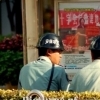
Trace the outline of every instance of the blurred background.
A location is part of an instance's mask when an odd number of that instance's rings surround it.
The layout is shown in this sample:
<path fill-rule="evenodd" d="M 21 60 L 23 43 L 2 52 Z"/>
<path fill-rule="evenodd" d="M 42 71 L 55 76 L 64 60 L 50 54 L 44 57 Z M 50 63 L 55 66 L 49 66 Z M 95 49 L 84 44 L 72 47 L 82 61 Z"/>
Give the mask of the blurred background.
<path fill-rule="evenodd" d="M 22 13 L 21 4 L 21 0 L 1 0 L 0 3 L 0 35 L 4 35 L 15 34 L 22 34 Z M 41 17 L 43 21 L 43 33 L 48 32 L 54 32 L 54 0 L 42 0 L 41 4 L 43 8 L 44 9 L 41 9 L 42 14 L 43 12 L 43 18 L 41 15 Z"/>
<path fill-rule="evenodd" d="M 24 51 L 23 50 L 23 34 L 22 29 L 23 31 L 22 22 L 22 1 L 25 1 L 23 0 L 0 0 L 0 57 L 1 55 L 0 62 L 0 83 L 1 89 L 3 86 L 7 89 L 17 88 L 19 74 L 20 70 L 23 66 L 24 65 L 23 60 Z M 40 18 L 42 27 L 42 32 L 39 34 L 41 34 L 49 32 L 54 32 L 54 0 L 39 0 L 40 4 L 40 6 L 38 4 L 38 8 L 41 6 L 42 9 L 38 9 L 41 10 L 41 11 L 37 12 L 42 14 L 38 17 Z M 38 24 L 40 24 L 39 22 Z"/>

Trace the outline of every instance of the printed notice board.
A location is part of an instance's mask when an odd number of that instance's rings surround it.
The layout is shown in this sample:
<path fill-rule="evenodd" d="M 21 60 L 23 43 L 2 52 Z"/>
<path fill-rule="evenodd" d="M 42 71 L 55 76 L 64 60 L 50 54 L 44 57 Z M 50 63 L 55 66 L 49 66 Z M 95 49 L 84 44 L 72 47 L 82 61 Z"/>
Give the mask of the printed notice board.
<path fill-rule="evenodd" d="M 81 69 L 87 65 L 92 62 L 91 51 L 90 53 L 89 46 L 91 41 L 95 36 L 100 35 L 100 2 L 96 1 L 94 2 L 58 2 L 58 5 L 56 9 L 58 9 L 58 11 L 56 13 L 56 18 L 54 19 L 57 19 L 55 24 L 59 24 L 57 25 L 59 26 L 55 25 L 57 34 L 59 34 L 62 40 L 64 47 L 65 50 L 62 56 L 62 58 L 60 63 L 65 69 L 67 74 L 68 74 L 70 81 L 73 78 L 74 74 L 78 72 Z"/>

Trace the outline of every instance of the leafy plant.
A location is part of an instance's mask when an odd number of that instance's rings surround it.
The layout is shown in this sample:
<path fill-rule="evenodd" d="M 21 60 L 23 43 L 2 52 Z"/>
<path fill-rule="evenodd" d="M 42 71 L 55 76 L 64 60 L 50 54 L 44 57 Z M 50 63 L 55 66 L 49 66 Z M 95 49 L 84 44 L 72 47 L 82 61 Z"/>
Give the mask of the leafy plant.
<path fill-rule="evenodd" d="M 10 37 L 4 37 L 4 38 L 0 43 L 0 78 L 1 82 L 0 80 L 0 85 L 4 85 L 4 84 L 9 82 L 13 85 L 17 85 L 18 83 L 18 79 L 20 70 L 23 65 L 23 54 L 22 49 L 23 51 L 22 45 L 23 47 L 22 40 L 22 36 L 20 35 L 16 35 L 18 34 L 14 35 Z"/>
<path fill-rule="evenodd" d="M 11 38 L 12 36 L 12 34 L 5 35 L 1 35 L 0 33 L 0 41 L 1 43 L 4 39 L 5 38 Z"/>
<path fill-rule="evenodd" d="M 24 89 L 20 90 L 4 90 L 0 89 L 0 100 L 37 100 L 41 100 L 41 98 L 33 98 L 35 99 L 31 98 L 34 97 L 36 95 L 37 96 L 38 94 L 38 96 L 42 94 L 43 94 L 44 98 L 44 100 L 57 100 L 55 99 L 60 100 L 100 100 L 100 92 L 91 92 L 87 91 L 83 92 L 74 92 L 60 91 L 40 91 L 40 93 L 36 92 L 31 93 L 33 92 L 28 90 L 22 90 Z M 27 98 L 27 95 L 31 92 L 30 98 Z"/>
<path fill-rule="evenodd" d="M 18 51 L 14 52 L 14 51 L 7 50 L 6 52 L 0 51 L 0 57 L 1 55 L 0 64 L 0 81 L 1 79 L 0 84 L 2 85 L 6 83 L 11 82 L 12 85 L 17 85 L 18 83 L 18 79 L 20 70 L 23 65 L 23 53 Z"/>
<path fill-rule="evenodd" d="M 1 37 L 1 41 L 2 40 L 0 43 L 0 50 L 3 51 L 11 50 L 14 51 L 22 51 L 23 49 L 23 45 L 22 36 L 17 34 L 12 36 L 8 37 L 10 36 L 6 37 Z"/>

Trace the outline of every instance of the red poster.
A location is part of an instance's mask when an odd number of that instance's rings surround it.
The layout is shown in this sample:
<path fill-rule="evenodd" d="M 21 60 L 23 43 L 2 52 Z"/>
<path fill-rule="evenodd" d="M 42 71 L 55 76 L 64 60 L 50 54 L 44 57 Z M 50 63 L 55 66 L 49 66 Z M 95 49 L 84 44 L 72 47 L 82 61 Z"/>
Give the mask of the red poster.
<path fill-rule="evenodd" d="M 93 37 L 99 35 L 100 33 L 100 10 L 96 10 L 92 9 L 90 10 L 82 9 L 78 10 L 76 7 L 75 10 L 66 10 L 68 9 L 63 10 L 59 10 L 59 29 L 60 35 L 62 38 L 65 50 L 70 53 L 74 52 L 83 53 L 87 50 L 89 49 L 89 45 Z"/>

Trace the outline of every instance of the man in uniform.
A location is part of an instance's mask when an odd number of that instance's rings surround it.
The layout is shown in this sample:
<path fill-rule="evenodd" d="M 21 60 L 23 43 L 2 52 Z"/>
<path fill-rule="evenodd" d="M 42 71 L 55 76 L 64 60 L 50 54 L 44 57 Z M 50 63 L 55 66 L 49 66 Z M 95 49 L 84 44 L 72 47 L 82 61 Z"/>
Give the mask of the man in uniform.
<path fill-rule="evenodd" d="M 62 42 L 60 38 L 60 37 L 53 33 L 47 33 L 43 35 L 39 40 L 37 47 L 39 54 L 39 58 L 35 61 L 31 62 L 27 64 L 21 69 L 19 77 L 19 81 L 18 88 L 22 88 L 28 90 L 32 90 L 34 89 L 43 90 L 41 91 L 45 90 L 50 91 L 48 90 L 54 91 L 65 90 L 67 89 L 68 81 L 66 78 L 66 74 L 64 68 L 59 65 L 60 60 L 62 56 L 61 54 L 63 50 L 63 47 Z"/>
<path fill-rule="evenodd" d="M 91 91 L 95 91 L 100 92 L 100 36 L 98 36 L 94 38 L 91 43 L 90 46 L 91 53 L 93 62 L 88 65 L 82 69 L 76 74 L 75 75 L 73 78 L 71 83 L 70 86 L 69 90 L 71 91 L 78 92 Z"/>

